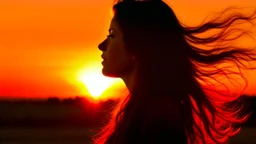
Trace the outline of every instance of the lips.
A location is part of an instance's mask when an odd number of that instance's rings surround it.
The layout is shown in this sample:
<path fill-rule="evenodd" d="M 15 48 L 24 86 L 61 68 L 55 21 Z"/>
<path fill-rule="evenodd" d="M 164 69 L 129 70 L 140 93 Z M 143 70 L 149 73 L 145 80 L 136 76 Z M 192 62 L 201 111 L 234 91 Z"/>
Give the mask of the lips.
<path fill-rule="evenodd" d="M 101 56 L 103 60 L 105 60 L 107 59 L 102 55 Z"/>
<path fill-rule="evenodd" d="M 103 64 L 103 66 L 106 61 L 104 58 L 103 61 L 100 63 Z"/>

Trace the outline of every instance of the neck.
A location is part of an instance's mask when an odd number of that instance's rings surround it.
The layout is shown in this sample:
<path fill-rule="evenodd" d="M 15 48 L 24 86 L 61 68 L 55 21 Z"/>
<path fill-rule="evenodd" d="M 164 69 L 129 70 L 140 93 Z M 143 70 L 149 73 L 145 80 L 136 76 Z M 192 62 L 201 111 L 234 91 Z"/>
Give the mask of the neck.
<path fill-rule="evenodd" d="M 122 76 L 121 78 L 124 82 L 128 90 L 131 92 L 132 89 L 134 85 L 135 71 L 134 69 L 133 71 L 131 71 L 128 73 Z"/>

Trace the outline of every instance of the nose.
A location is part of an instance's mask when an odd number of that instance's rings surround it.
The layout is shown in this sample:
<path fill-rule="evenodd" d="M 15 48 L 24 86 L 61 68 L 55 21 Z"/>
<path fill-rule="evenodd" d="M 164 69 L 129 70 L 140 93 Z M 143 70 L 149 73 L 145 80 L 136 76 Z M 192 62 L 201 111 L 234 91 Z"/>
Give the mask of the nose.
<path fill-rule="evenodd" d="M 106 51 L 107 46 L 107 42 L 106 39 L 98 45 L 99 50 L 104 51 Z"/>

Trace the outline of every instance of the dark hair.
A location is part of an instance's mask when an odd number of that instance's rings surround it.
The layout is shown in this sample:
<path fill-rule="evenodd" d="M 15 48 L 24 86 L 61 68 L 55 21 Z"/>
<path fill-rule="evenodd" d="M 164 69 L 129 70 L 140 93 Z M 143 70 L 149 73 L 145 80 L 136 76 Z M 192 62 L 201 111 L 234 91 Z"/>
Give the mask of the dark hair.
<path fill-rule="evenodd" d="M 123 0 L 114 5 L 114 17 L 117 21 L 124 35 L 124 40 L 127 50 L 135 55 L 139 66 L 138 78 L 136 80 L 136 86 L 119 106 L 113 114 L 113 119 L 106 125 L 95 139 L 94 143 L 119 144 L 144 142 L 149 139 L 148 143 L 161 143 L 153 141 L 158 138 L 168 140 L 173 135 L 180 140 L 185 139 L 184 143 L 201 143 L 206 144 L 207 142 L 222 143 L 226 143 L 230 137 L 237 133 L 240 128 L 238 124 L 243 122 L 248 118 L 249 114 L 242 115 L 240 112 L 243 106 L 236 103 L 238 95 L 229 95 L 225 93 L 219 93 L 214 89 L 221 85 L 227 87 L 219 78 L 224 76 L 228 80 L 234 80 L 231 76 L 236 75 L 240 76 L 248 84 L 242 73 L 242 69 L 255 69 L 244 63 L 256 60 L 256 52 L 251 48 L 234 45 L 233 41 L 238 39 L 245 35 L 250 35 L 250 31 L 237 27 L 248 22 L 252 24 L 252 20 L 255 19 L 255 11 L 252 15 L 246 16 L 239 13 L 234 13 L 225 18 L 226 12 L 236 9 L 231 7 L 225 10 L 215 19 L 196 27 L 192 27 L 186 26 L 179 21 L 172 10 L 167 4 L 160 0 L 137 1 L 133 0 Z M 213 30 L 215 34 L 202 35 Z M 231 66 L 235 66 L 238 70 L 230 69 Z M 140 139 L 140 141 L 131 141 L 135 139 Z M 158 133 L 163 136 L 158 137 Z M 226 65 L 230 63 L 234 65 Z M 168 134 L 165 138 L 164 134 Z"/>

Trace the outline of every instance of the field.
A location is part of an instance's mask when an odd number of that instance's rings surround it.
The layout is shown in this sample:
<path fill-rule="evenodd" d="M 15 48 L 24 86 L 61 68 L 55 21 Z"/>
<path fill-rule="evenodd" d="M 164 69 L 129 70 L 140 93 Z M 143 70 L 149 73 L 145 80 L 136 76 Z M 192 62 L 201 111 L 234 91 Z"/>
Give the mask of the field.
<path fill-rule="evenodd" d="M 84 128 L 66 128 L 60 129 L 52 128 L 4 128 L 0 130 L 0 143 L 3 144 L 86 144 L 90 143 L 91 139 L 88 129 Z"/>
<path fill-rule="evenodd" d="M 0 144 L 87 144 L 91 142 L 91 138 L 93 134 L 93 130 L 100 125 L 99 121 L 105 117 L 101 115 L 107 110 L 107 102 L 105 102 L 105 108 L 104 105 L 100 107 L 94 104 L 87 101 L 82 100 L 76 101 L 70 99 L 61 103 L 55 100 L 51 100 L 46 102 L 38 101 L 22 101 L 14 102 L 0 101 Z"/>
<path fill-rule="evenodd" d="M 90 133 L 88 129 L 84 128 L 65 128 L 61 129 L 41 128 L 6 128 L 0 130 L 0 143 L 3 144 L 89 144 L 91 141 L 91 137 L 92 133 Z M 256 129 L 254 128 L 244 128 L 239 134 L 232 139 L 230 144 L 256 144 Z"/>
<path fill-rule="evenodd" d="M 21 102 L 17 103 L 11 102 L 12 103 L 0 102 L 0 144 L 88 144 L 92 142 L 91 137 L 92 137 L 94 128 L 99 126 L 98 124 L 100 120 L 104 118 L 101 113 L 97 113 L 95 110 L 101 111 L 106 110 L 108 105 L 105 105 L 105 107 L 96 107 L 89 103 L 74 103 L 70 102 L 65 104 L 61 103 L 52 102 L 42 103 Z M 254 126 L 246 125 L 241 131 L 238 135 L 232 138 L 230 144 L 256 144 L 256 127 Z"/>

